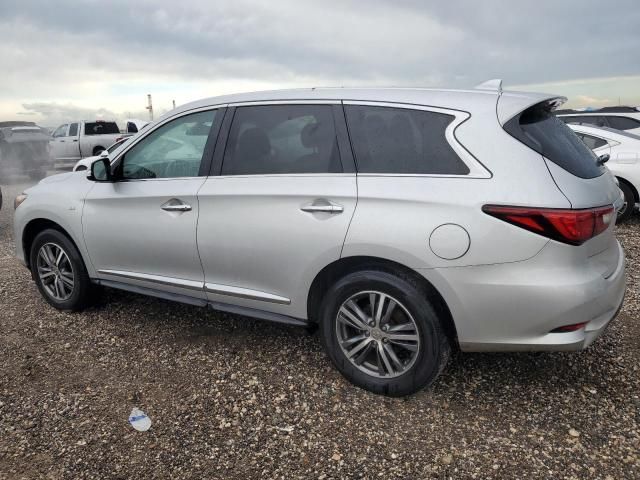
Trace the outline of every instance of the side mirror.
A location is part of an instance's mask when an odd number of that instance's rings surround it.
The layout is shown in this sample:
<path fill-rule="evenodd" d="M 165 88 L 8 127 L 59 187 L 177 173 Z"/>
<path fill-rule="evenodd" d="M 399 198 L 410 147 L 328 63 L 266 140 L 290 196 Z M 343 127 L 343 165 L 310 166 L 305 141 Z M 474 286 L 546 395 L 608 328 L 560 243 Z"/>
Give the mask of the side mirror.
<path fill-rule="evenodd" d="M 610 159 L 610 155 L 608 154 L 604 154 L 600 156 L 599 156 L 597 161 L 598 165 L 604 165 Z"/>
<path fill-rule="evenodd" d="M 113 176 L 111 170 L 111 166 L 110 159 L 106 156 L 102 156 L 91 164 L 91 173 L 89 177 L 90 180 L 98 182 L 113 182 Z"/>

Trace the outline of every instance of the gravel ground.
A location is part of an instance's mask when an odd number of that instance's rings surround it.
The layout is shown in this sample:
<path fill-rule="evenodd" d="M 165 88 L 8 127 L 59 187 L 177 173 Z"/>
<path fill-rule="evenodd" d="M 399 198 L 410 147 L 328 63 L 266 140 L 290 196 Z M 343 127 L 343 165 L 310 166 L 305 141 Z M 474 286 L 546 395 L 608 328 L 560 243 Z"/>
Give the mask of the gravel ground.
<path fill-rule="evenodd" d="M 330 366 L 317 337 L 302 329 L 285 327 L 115 291 L 106 293 L 103 305 L 79 314 L 58 313 L 42 301 L 27 271 L 13 257 L 12 200 L 26 185 L 1 186 L 5 196 L 0 222 L 0 478 L 480 478 L 640 478 L 640 302 L 640 215 L 617 230 L 628 254 L 628 288 L 625 308 L 606 334 L 585 352 L 569 354 L 456 354 L 434 388 L 405 399 L 390 399 L 370 394 L 350 385 Z M 133 406 L 141 407 L 154 422 L 148 432 L 135 432 L 126 420 Z"/>

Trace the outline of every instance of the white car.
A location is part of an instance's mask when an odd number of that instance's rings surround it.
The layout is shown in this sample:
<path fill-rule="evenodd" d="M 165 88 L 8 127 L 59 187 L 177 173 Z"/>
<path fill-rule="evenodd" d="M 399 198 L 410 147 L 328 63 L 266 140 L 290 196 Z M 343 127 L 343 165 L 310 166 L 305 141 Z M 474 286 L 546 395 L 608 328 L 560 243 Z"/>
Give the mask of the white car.
<path fill-rule="evenodd" d="M 563 121 L 568 124 L 591 125 L 597 127 L 606 127 L 627 132 L 633 134 L 640 135 L 640 107 L 621 106 L 605 107 L 595 110 L 559 110 L 554 113 Z"/>
<path fill-rule="evenodd" d="M 113 144 L 106 149 L 101 152 L 97 155 L 84 158 L 78 161 L 73 168 L 73 171 L 81 171 L 89 169 L 92 163 L 97 160 L 101 157 L 105 157 L 109 155 L 128 140 L 132 137 L 124 137 Z"/>
<path fill-rule="evenodd" d="M 618 214 L 618 223 L 625 221 L 630 217 L 640 199 L 639 195 L 640 187 L 640 136 L 610 128 L 600 128 L 589 125 L 583 125 L 569 124 L 569 126 L 584 142 L 590 148 L 599 156 L 607 154 L 610 156 L 606 165 L 619 181 L 619 186 L 625 197 L 625 204 Z"/>

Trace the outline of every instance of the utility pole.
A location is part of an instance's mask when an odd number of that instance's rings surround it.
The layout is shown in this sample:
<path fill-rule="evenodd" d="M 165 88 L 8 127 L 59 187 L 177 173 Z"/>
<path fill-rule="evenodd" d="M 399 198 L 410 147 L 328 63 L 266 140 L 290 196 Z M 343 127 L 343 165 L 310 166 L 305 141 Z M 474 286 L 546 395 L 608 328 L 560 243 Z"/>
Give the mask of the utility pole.
<path fill-rule="evenodd" d="M 147 95 L 148 101 L 148 105 L 146 108 L 149 112 L 150 121 L 153 121 L 153 112 L 152 99 L 151 94 L 149 94 Z"/>
<path fill-rule="evenodd" d="M 177 108 L 176 107 L 175 100 L 176 99 L 172 100 L 173 109 Z"/>

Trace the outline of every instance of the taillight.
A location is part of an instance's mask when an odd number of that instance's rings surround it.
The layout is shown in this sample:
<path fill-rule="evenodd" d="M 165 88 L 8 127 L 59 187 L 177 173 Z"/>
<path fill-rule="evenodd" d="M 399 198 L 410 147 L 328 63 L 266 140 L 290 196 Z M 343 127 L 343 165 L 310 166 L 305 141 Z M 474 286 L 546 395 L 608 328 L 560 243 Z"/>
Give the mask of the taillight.
<path fill-rule="evenodd" d="M 481 209 L 486 213 L 497 218 L 530 231 L 567 244 L 579 245 L 605 231 L 615 218 L 613 206 L 606 206 L 587 209 L 558 209 L 527 207 L 485 205 Z"/>

